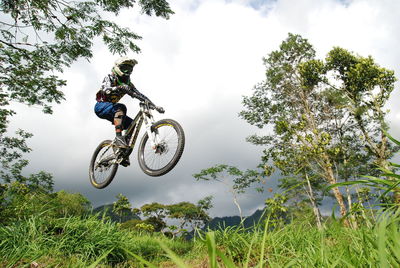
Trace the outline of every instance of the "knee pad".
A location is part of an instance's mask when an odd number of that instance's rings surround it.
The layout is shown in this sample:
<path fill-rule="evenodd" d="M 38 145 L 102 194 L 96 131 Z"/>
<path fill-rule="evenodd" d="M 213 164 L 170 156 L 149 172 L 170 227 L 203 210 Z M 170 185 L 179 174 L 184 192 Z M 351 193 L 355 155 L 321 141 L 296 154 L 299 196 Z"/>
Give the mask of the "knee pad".
<path fill-rule="evenodd" d="M 117 118 L 122 119 L 124 116 L 125 115 L 123 111 L 121 110 L 117 110 L 115 114 L 114 113 L 114 118 Z"/>

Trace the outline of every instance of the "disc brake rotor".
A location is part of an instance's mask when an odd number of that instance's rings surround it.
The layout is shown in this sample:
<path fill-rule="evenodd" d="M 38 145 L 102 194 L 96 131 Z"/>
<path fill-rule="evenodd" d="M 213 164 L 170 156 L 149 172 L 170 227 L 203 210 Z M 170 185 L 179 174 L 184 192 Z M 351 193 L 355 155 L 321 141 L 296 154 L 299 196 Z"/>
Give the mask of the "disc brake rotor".
<path fill-rule="evenodd" d="M 168 147 L 166 143 L 164 142 L 159 143 L 156 147 L 155 152 L 155 153 L 160 155 L 165 154 L 168 152 Z"/>

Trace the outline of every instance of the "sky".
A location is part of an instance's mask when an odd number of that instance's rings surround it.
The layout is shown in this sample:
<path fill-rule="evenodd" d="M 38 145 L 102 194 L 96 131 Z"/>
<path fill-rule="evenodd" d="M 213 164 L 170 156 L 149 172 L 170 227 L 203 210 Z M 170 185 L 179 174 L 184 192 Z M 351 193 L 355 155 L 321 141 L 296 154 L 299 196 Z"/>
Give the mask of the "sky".
<path fill-rule="evenodd" d="M 25 157 L 31 162 L 24 172 L 28 174 L 44 170 L 54 175 L 55 190 L 65 189 L 70 192 L 80 192 L 90 200 L 94 207 L 116 201 L 115 196 L 120 193 L 128 197 L 134 208 L 150 202 L 169 204 L 185 201 L 194 202 L 212 194 L 214 207 L 210 211 L 211 216 L 226 216 L 239 215 L 228 186 L 217 182 L 197 182 L 192 175 L 217 164 L 233 165 L 243 169 L 255 169 L 264 149 L 246 142 L 245 138 L 256 132 L 265 134 L 267 130 L 259 130 L 238 117 L 238 113 L 243 109 L 242 98 L 252 93 L 252 88 L 265 78 L 262 58 L 278 48 L 280 43 L 291 33 L 303 35 L 313 45 L 319 58 L 324 58 L 328 51 L 335 46 L 339 46 L 363 56 L 371 55 L 380 66 L 394 70 L 397 77 L 400 72 L 400 27 L 398 21 L 400 14 L 400 1 L 395 0 L 170 0 L 170 4 L 175 13 L 169 20 L 143 15 L 137 9 L 124 10 L 116 20 L 144 38 L 137 43 L 141 49 L 141 54 L 128 54 L 139 61 L 131 76 L 135 86 L 155 103 L 166 110 L 165 114 L 154 114 L 156 119 L 171 118 L 181 123 L 186 135 L 185 151 L 180 161 L 172 171 L 161 177 L 149 177 L 139 169 L 135 150 L 131 157 L 131 166 L 119 169 L 113 181 L 107 188 L 100 190 L 91 186 L 88 176 L 89 161 L 94 150 L 101 140 L 114 138 L 114 127 L 107 121 L 97 118 L 93 111 L 96 93 L 104 76 L 108 74 L 117 56 L 111 54 L 98 39 L 93 46 L 94 56 L 90 61 L 78 60 L 60 76 L 69 83 L 63 90 L 67 98 L 61 105 L 55 105 L 53 115 L 44 115 L 39 108 L 13 104 L 16 113 L 9 129 L 23 128 L 35 135 L 28 142 L 33 151 Z M 264 201 L 276 191 L 261 194 L 252 190 L 238 197 L 244 215 L 250 215 L 257 209 L 263 207 Z M 390 123 L 392 136 L 400 137 L 400 109 L 397 104 L 399 96 L 399 83 L 396 87 L 387 106 L 390 111 L 387 118 Z M 128 115 L 134 116 L 138 110 L 138 101 L 125 97 L 120 101 L 128 106 Z M 276 189 L 276 177 L 267 178 L 265 187 Z"/>

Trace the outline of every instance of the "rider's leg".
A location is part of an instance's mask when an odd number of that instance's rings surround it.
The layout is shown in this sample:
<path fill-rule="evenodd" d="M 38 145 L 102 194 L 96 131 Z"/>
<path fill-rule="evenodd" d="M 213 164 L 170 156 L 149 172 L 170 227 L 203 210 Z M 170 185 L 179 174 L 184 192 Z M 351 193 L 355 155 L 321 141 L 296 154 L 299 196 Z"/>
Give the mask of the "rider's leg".
<path fill-rule="evenodd" d="M 115 126 L 116 136 L 116 141 L 117 146 L 126 147 L 126 142 L 122 135 L 122 130 L 127 128 L 132 121 L 133 120 L 125 115 L 127 110 L 125 105 L 120 103 L 102 102 L 98 102 L 95 106 L 95 112 L 97 116 L 103 119 L 106 119 L 111 122 Z"/>
<path fill-rule="evenodd" d="M 114 120 L 113 122 L 115 127 L 116 137 L 115 142 L 116 140 L 116 145 L 120 147 L 126 147 L 128 146 L 124 137 L 122 137 L 123 124 L 122 126 L 122 124 L 124 116 L 124 112 L 120 109 L 117 109 L 117 110 L 114 115 Z"/>
<path fill-rule="evenodd" d="M 119 123 L 122 127 L 121 133 L 123 129 L 124 130 L 128 129 L 133 120 L 128 116 L 127 115 L 127 109 L 125 105 L 120 103 L 117 103 L 116 105 L 115 103 L 113 108 L 114 116 L 113 120 L 116 119 L 114 118 L 120 116 L 122 120 L 118 120 L 117 118 L 117 122 L 113 122 L 115 126 L 119 125 Z M 122 113 L 122 117 L 121 115 Z"/>
<path fill-rule="evenodd" d="M 130 137 L 122 137 L 122 130 L 126 130 L 129 127 L 133 120 L 129 117 L 126 115 L 127 109 L 125 105 L 117 103 L 117 104 L 113 105 L 116 110 L 114 117 L 114 123 L 116 130 L 116 141 L 118 146 L 118 140 L 122 140 L 127 147 Z M 129 156 L 128 154 L 127 157 L 122 160 L 121 165 L 126 167 L 130 165 Z"/>
<path fill-rule="evenodd" d="M 124 112 L 122 110 L 118 109 L 114 115 L 114 120 L 113 122 L 115 127 L 115 131 L 117 136 L 121 136 L 121 134 L 123 129 L 122 120 L 123 122 Z"/>

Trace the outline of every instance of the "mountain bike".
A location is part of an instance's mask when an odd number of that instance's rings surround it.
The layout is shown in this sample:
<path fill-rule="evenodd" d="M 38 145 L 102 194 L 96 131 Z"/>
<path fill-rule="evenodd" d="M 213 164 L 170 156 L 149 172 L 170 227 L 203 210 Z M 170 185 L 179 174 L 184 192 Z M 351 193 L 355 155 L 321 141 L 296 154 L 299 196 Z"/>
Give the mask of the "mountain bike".
<path fill-rule="evenodd" d="M 103 140 L 97 147 L 94 152 L 90 162 L 89 173 L 90 181 L 93 186 L 99 189 L 105 188 L 110 184 L 117 172 L 119 165 L 123 164 L 124 160 L 128 159 L 133 150 L 139 134 L 142 124 L 144 124 L 145 130 L 140 142 L 138 149 L 138 158 L 139 166 L 144 173 L 154 177 L 163 175 L 167 173 L 175 167 L 183 153 L 185 142 L 185 137 L 184 132 L 179 123 L 171 119 L 163 119 L 155 122 L 151 112 L 154 108 L 147 102 L 139 102 L 140 110 L 130 125 L 125 132 L 125 137 L 129 148 L 120 148 L 115 145 L 114 141 L 110 140 Z"/>

